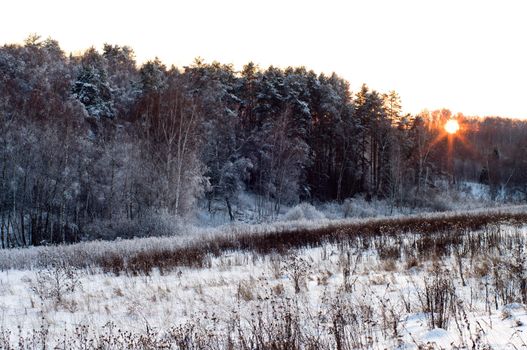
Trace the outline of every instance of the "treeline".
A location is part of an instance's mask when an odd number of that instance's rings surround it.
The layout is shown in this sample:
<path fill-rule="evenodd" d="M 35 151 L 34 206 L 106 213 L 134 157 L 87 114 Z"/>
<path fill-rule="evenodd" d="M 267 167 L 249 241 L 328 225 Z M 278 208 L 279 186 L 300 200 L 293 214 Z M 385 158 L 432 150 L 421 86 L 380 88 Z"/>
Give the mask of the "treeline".
<path fill-rule="evenodd" d="M 527 123 L 520 121 L 496 118 L 474 119 L 458 118 L 463 122 L 462 137 L 456 137 L 451 153 L 441 124 L 451 116 L 448 110 L 413 115 L 403 114 L 400 99 L 396 92 L 383 94 L 364 86 L 356 93 L 351 92 L 348 82 L 336 75 L 317 74 L 303 67 L 261 69 L 251 62 L 238 72 L 230 65 L 203 62 L 200 58 L 187 68 L 167 67 L 156 58 L 138 67 L 131 48 L 105 44 L 101 53 L 92 48 L 79 56 L 66 56 L 56 41 L 30 36 L 23 45 L 4 45 L 0 50 L 0 247 L 7 247 L 78 241 L 91 238 L 162 234 L 167 233 L 167 218 L 190 216 L 199 205 L 210 210 L 225 210 L 233 221 L 236 217 L 234 207 L 241 191 L 251 192 L 258 199 L 257 210 L 262 217 L 276 215 L 282 206 L 304 201 L 340 201 L 356 195 L 387 199 L 396 205 L 421 205 L 438 194 L 438 182 L 464 180 L 479 181 L 491 185 L 496 196 L 504 191 L 527 194 Z"/>

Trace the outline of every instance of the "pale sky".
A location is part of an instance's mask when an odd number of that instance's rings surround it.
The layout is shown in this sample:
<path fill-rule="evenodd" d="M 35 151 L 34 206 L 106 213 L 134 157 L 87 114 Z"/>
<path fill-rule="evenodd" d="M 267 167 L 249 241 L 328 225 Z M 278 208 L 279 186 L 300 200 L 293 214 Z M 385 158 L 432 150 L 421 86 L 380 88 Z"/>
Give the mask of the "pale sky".
<path fill-rule="evenodd" d="M 0 44 L 20 42 L 31 33 L 58 40 L 65 52 L 79 52 L 91 46 L 99 48 L 105 43 L 132 46 L 140 63 L 157 56 L 168 65 L 184 66 L 189 64 L 199 55 L 208 62 L 215 60 L 240 67 L 251 60 L 263 67 L 273 65 L 282 67 L 303 65 L 318 72 L 335 72 L 350 82 L 355 92 L 363 82 L 380 91 L 396 90 L 400 94 L 406 111 L 416 113 L 425 108 L 434 109 L 443 107 L 469 115 L 495 115 L 527 118 L 527 2 L 519 0 L 484 1 L 454 0 L 429 1 L 425 0 L 304 1 L 272 0 L 261 1 L 241 0 L 162 1 L 158 0 L 93 0 L 89 1 L 65 0 L 8 0 L 1 3 Z"/>

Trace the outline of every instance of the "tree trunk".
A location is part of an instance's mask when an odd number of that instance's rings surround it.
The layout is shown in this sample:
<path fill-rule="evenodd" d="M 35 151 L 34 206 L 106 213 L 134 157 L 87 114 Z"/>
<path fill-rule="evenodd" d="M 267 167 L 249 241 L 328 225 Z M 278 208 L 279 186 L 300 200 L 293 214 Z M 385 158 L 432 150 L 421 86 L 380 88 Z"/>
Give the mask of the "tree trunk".
<path fill-rule="evenodd" d="M 5 227 L 4 214 L 2 213 L 1 221 L 0 234 L 1 249 L 5 249 Z"/>
<path fill-rule="evenodd" d="M 228 198 L 229 197 L 225 197 L 226 204 L 227 206 L 228 212 L 230 219 L 230 221 L 234 221 L 234 216 L 232 210 L 231 204 Z"/>

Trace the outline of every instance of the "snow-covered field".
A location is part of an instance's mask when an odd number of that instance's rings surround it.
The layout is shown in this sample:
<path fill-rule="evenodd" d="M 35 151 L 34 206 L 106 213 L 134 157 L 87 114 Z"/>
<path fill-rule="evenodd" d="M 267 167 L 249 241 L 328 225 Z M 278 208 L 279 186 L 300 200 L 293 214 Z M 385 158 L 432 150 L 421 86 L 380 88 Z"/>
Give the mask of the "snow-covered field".
<path fill-rule="evenodd" d="M 72 257 L 94 253 L 101 255 L 112 253 L 129 254 L 163 246 L 186 247 L 193 239 L 186 237 L 145 239 L 130 241 L 84 243 L 78 246 L 37 248 L 1 252 L 0 293 L 0 348 L 42 348 L 42 344 L 67 349 L 173 348 L 178 349 L 344 349 L 371 348 L 375 349 L 462 348 L 518 349 L 527 347 L 527 266 L 524 250 L 527 230 L 519 221 L 509 222 L 505 220 L 470 231 L 460 223 L 459 229 L 422 235 L 418 232 L 343 237 L 339 240 L 277 252 L 226 250 L 218 254 L 210 254 L 200 268 L 180 266 L 137 273 L 129 270 L 106 272 L 94 264 L 77 269 L 59 258 L 63 254 Z M 255 236 L 291 228 L 292 222 L 269 227 L 243 226 Z M 330 226 L 336 228 L 352 221 L 337 222 L 297 223 L 300 231 Z M 455 214 L 431 214 L 418 217 L 426 223 L 434 219 L 454 220 Z M 227 234 L 223 231 L 203 231 L 195 240 L 215 238 Z M 526 207 L 511 207 L 506 210 L 511 213 L 526 213 Z M 243 235 L 243 229 L 238 229 L 229 236 Z M 476 218 L 483 211 L 468 213 Z"/>

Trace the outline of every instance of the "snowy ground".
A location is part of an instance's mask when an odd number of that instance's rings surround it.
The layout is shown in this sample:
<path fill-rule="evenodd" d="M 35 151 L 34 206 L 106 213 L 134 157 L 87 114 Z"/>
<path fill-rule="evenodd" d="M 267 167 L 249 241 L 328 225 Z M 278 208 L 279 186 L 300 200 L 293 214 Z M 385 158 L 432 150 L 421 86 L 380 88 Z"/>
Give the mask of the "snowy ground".
<path fill-rule="evenodd" d="M 15 348 L 35 348 L 43 342 L 63 348 L 160 348 L 167 344 L 176 349 L 199 348 L 204 344 L 213 349 L 230 348 L 248 348 L 279 341 L 283 348 L 366 348 L 381 349 L 454 348 L 472 348 L 517 349 L 527 347 L 527 310 L 525 302 L 527 267 L 523 253 L 527 229 L 518 226 L 501 225 L 479 232 L 466 233 L 467 238 L 439 249 L 443 236 L 426 241 L 417 234 L 398 237 L 383 237 L 366 242 L 354 241 L 265 255 L 249 252 L 226 252 L 210 259 L 208 265 L 202 269 L 183 268 L 144 275 L 102 273 L 99 268 L 72 269 L 68 266 L 58 265 L 35 269 L 11 269 L 0 272 L 0 348 L 8 348 L 8 342 Z"/>

